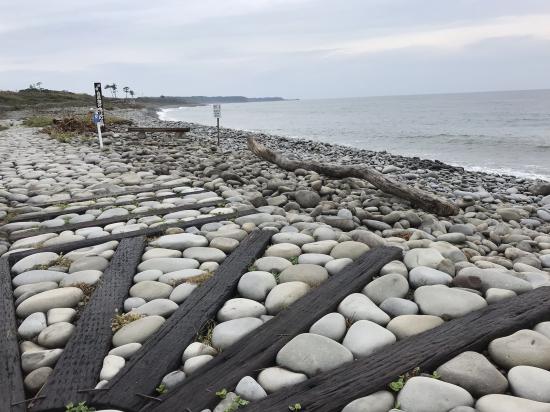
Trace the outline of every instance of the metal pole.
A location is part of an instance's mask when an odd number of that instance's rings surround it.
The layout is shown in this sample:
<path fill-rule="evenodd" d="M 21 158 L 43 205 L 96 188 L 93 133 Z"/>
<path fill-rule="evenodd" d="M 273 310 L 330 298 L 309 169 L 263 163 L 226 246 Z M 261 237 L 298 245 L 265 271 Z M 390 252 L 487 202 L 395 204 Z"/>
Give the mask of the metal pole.
<path fill-rule="evenodd" d="M 103 147 L 102 134 L 101 129 L 101 125 L 99 122 L 96 124 L 97 126 L 99 141 L 100 148 L 102 151 Z"/>
<path fill-rule="evenodd" d="M 219 147 L 220 144 L 220 129 L 219 116 L 217 119 L 217 143 Z"/>

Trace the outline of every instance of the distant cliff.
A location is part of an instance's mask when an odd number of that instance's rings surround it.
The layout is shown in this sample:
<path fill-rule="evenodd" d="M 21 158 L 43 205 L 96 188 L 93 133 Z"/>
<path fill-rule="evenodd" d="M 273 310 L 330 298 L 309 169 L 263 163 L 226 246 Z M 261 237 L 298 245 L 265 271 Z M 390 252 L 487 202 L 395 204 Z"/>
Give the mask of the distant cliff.
<path fill-rule="evenodd" d="M 158 97 L 140 97 L 135 100 L 138 102 L 151 104 L 151 103 L 163 105 L 172 105 L 176 104 L 187 105 L 201 105 L 217 103 L 239 103 L 254 102 L 277 101 L 281 101 L 286 100 L 281 97 L 262 97 L 252 98 L 241 96 L 166 96 L 162 96 Z"/>

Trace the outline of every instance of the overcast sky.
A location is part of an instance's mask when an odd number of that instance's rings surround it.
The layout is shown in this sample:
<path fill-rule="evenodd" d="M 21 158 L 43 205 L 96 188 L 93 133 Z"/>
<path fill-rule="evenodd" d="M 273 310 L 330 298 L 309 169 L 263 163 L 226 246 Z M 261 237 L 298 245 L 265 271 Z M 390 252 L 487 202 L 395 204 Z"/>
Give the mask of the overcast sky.
<path fill-rule="evenodd" d="M 20 89 L 40 80 L 46 88 L 91 92 L 94 81 L 129 86 L 139 95 L 234 95 L 309 98 L 550 88 L 550 0 L 155 0 L 49 0 L 1 0 L 0 5 L 0 89 Z"/>

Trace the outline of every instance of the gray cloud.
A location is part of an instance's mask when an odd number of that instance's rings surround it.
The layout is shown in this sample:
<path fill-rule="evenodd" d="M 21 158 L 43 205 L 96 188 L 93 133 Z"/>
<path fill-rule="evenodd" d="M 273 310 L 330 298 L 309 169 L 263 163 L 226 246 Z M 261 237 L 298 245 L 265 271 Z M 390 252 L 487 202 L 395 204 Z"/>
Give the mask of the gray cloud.
<path fill-rule="evenodd" d="M 46 2 L 32 0 L 0 4 L 0 89 L 18 89 L 40 80 L 46 87 L 90 92 L 92 82 L 98 80 L 131 86 L 139 94 L 154 95 L 165 94 L 176 95 L 207 94 L 282 95 L 288 97 L 329 97 L 530 88 L 550 88 L 550 2 L 531 0 L 458 0 L 451 2 L 436 0 L 206 0 L 161 1 L 129 0 L 83 2 L 57 0 Z"/>

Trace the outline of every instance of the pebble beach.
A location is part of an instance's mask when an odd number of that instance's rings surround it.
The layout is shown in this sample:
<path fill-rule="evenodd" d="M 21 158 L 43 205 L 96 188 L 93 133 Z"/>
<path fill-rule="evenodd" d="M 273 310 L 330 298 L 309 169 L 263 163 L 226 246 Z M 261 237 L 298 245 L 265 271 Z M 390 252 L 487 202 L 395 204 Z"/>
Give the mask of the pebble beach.
<path fill-rule="evenodd" d="M 95 388 L 106 388 L 112 380 L 199 287 L 216 275 L 216 271 L 250 233 L 267 230 L 272 234 L 267 248 L 239 279 L 235 295 L 219 303 L 219 309 L 189 345 L 172 348 L 181 360 L 178 367 L 164 372 L 151 396 L 169 395 L 201 372 L 203 366 L 271 320 L 371 250 L 384 245 L 399 248 L 401 257 L 386 264 L 369 284 L 337 302 L 336 311 L 319 317 L 306 332 L 295 335 L 280 349 L 271 363 L 253 374 L 244 374 L 235 387 L 220 388 L 208 412 L 225 412 L 245 408 L 318 375 L 372 356 L 396 343 L 506 300 L 550 285 L 550 185 L 548 181 L 470 171 L 436 161 L 225 128 L 221 130 L 221 146 L 216 145 L 216 128 L 190 123 L 160 121 L 152 109 L 126 109 L 112 113 L 141 127 L 188 126 L 191 130 L 180 138 L 171 133 L 147 133 L 145 138 L 126 131 L 127 125 L 111 125 L 103 140 L 106 149 L 100 151 L 94 134 L 81 134 L 64 143 L 21 122 L 30 112 L 8 112 L 0 122 L 9 128 L 0 132 L 0 257 L 20 252 L 160 227 L 163 233 L 146 238 L 144 251 L 120 311 L 113 310 L 111 343 L 96 379 Z M 546 320 L 493 340 L 484 350 L 462 352 L 433 370 L 417 370 L 400 377 L 387 388 L 346 403 L 342 412 L 550 412 L 550 317 Z M 38 394 L 47 382 L 111 262 L 121 242 L 112 240 L 63 253 L 43 251 L 19 259 L 10 269 L 24 386 L 28 399 Z M 439 217 L 356 178 L 333 179 L 304 169 L 288 172 L 254 155 L 247 147 L 248 135 L 291 158 L 349 165 L 365 164 L 393 178 L 453 201 L 461 211 L 455 216 Z M 85 113 L 84 108 L 48 109 L 42 113 L 56 118 Z M 181 229 L 178 223 L 228 215 L 227 219 Z M 45 220 L 33 220 L 32 216 L 50 212 L 57 215 Z M 297 401 L 288 410 L 311 410 Z M 65 226 L 83 223 L 87 227 L 63 230 Z M 104 225 L 102 221 L 113 218 L 120 221 Z M 247 215 L 234 214 L 255 209 Z"/>

